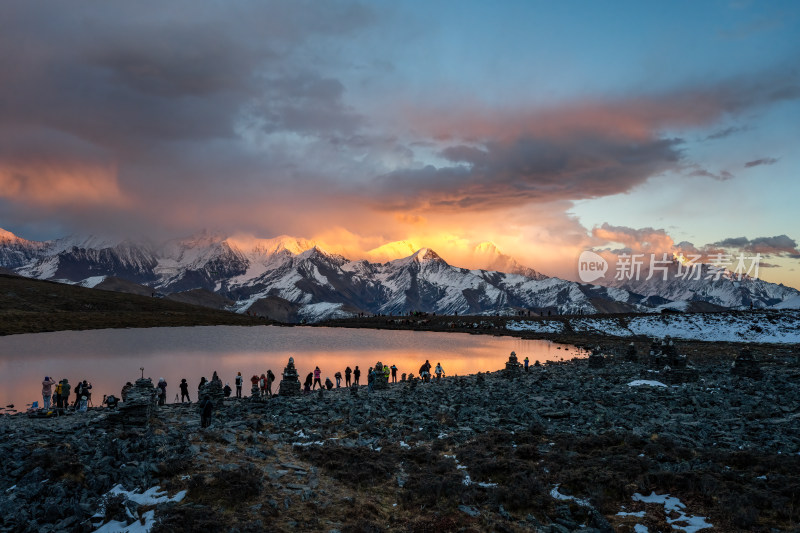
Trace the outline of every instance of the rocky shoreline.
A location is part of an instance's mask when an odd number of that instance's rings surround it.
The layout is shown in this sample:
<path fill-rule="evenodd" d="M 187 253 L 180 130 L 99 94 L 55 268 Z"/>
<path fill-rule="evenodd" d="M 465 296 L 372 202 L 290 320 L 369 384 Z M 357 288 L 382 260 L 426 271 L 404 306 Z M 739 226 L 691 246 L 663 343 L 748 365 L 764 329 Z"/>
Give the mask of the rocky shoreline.
<path fill-rule="evenodd" d="M 601 346 L 602 364 L 585 359 L 546 364 L 529 369 L 445 378 L 441 382 L 392 384 L 371 394 L 362 386 L 356 394 L 345 388 L 299 396 L 219 401 L 210 428 L 201 428 L 197 404 L 172 404 L 152 409 L 145 422 L 101 408 L 54 418 L 30 418 L 23 414 L 0 417 L 0 517 L 0 531 L 196 531 L 202 528 L 217 531 L 569 531 L 698 531 L 737 531 L 792 531 L 800 525 L 800 362 L 796 346 L 755 345 L 752 352 L 760 375 L 730 371 L 736 352 L 708 351 L 705 343 L 676 344 L 676 352 L 688 353 L 687 366 L 696 372 L 696 382 L 649 358 L 649 344 L 636 341 L 636 357 L 628 357 L 620 344 Z"/>

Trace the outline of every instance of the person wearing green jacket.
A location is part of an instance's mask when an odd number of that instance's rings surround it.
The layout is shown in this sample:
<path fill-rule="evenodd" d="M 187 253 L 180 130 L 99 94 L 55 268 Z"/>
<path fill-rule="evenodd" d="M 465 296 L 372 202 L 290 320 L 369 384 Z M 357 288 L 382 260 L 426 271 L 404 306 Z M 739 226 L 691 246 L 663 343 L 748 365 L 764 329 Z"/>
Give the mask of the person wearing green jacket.
<path fill-rule="evenodd" d="M 71 390 L 71 386 L 69 383 L 67 378 L 62 379 L 61 397 L 62 403 L 65 409 L 69 406 L 69 398 Z"/>

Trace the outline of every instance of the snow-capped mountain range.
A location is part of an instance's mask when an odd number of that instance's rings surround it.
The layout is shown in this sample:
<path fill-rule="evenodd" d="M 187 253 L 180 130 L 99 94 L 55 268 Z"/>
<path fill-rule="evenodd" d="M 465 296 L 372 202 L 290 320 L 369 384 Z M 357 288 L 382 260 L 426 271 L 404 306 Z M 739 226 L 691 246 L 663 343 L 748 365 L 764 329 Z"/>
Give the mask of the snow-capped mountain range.
<path fill-rule="evenodd" d="M 757 280 L 724 283 L 694 282 L 669 284 L 604 286 L 585 284 L 549 277 L 523 266 L 488 242 L 478 246 L 473 256 L 482 260 L 486 268 L 473 270 L 451 266 L 430 248 L 418 248 L 406 241 L 385 245 L 367 254 L 369 260 L 354 261 L 325 251 L 314 241 L 286 236 L 269 239 L 238 239 L 208 232 L 160 244 L 73 237 L 43 242 L 25 240 L 0 229 L 0 266 L 24 276 L 102 288 L 107 278 L 121 278 L 166 294 L 205 290 L 235 302 L 232 310 L 270 315 L 280 309 L 284 319 L 313 321 L 351 315 L 358 312 L 396 314 L 417 310 L 442 314 L 491 314 L 530 310 L 548 313 L 578 313 L 650 311 L 660 307 L 687 308 L 689 302 L 707 302 L 713 306 L 740 308 L 747 307 L 793 306 L 800 294 L 794 289 Z"/>

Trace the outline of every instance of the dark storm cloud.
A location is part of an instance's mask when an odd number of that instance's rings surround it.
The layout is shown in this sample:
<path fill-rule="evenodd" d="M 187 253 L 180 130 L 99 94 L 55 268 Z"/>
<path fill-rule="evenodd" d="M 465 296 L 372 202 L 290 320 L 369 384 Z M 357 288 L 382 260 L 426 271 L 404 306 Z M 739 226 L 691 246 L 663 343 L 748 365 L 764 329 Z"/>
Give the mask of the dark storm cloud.
<path fill-rule="evenodd" d="M 755 253 L 781 255 L 785 255 L 789 257 L 794 257 L 800 254 L 797 247 L 797 242 L 786 235 L 780 235 L 771 237 L 759 237 L 751 240 L 745 237 L 728 238 L 713 244 L 724 248 L 736 248 Z"/>
<path fill-rule="evenodd" d="M 673 129 L 708 128 L 722 120 L 784 100 L 800 98 L 800 80 L 793 70 L 766 72 L 760 79 L 740 78 L 713 85 L 687 87 L 664 93 L 598 101 L 575 102 L 555 108 L 506 112 L 480 108 L 420 110 L 410 119 L 416 131 L 426 132 L 431 140 L 447 144 L 438 154 L 447 164 L 399 170 L 382 175 L 376 180 L 375 198 L 378 208 L 458 208 L 491 209 L 521 205 L 532 202 L 588 199 L 627 192 L 654 176 L 670 171 L 725 181 L 735 177 L 729 170 L 712 172 L 687 159 L 683 150 L 684 139 L 668 137 L 664 132 Z M 734 133 L 730 128 L 716 134 L 721 137 Z"/>
<path fill-rule="evenodd" d="M 51 210 L 54 199 L 40 192 L 48 186 L 76 179 L 80 169 L 113 163 L 113 170 L 78 183 L 100 205 L 103 194 L 127 195 L 130 211 L 116 210 L 114 223 L 129 215 L 132 226 L 146 221 L 165 224 L 175 206 L 188 202 L 208 207 L 219 201 L 242 201 L 244 209 L 253 209 L 258 200 L 278 196 L 266 193 L 269 184 L 293 179 L 313 179 L 314 172 L 302 172 L 303 155 L 262 149 L 258 135 L 280 134 L 316 137 L 318 142 L 353 135 L 363 119 L 343 102 L 345 88 L 340 80 L 322 73 L 326 60 L 313 43 L 318 39 L 345 38 L 374 21 L 372 10 L 353 2 L 314 2 L 298 1 L 201 3 L 179 0 L 171 3 L 7 2 L 0 6 L 0 57 L 0 139 L 12 139 L 0 148 L 0 184 L 7 186 L 0 196 L 18 203 L 17 216 L 32 204 L 42 213 L 83 225 L 103 225 L 109 214 L 98 207 Z M 64 162 L 70 162 L 70 172 L 63 172 Z"/>
<path fill-rule="evenodd" d="M 428 102 L 414 102 L 422 117 L 410 116 L 395 100 L 407 87 L 358 106 L 348 99 L 348 84 L 359 83 L 348 68 L 381 76 L 391 64 L 381 58 L 352 68 L 350 59 L 338 57 L 348 40 L 377 21 L 373 8 L 347 1 L 196 2 L 187 0 L 117 3 L 10 0 L 0 5 L 0 138 L 14 141 L 0 148 L 0 201 L 16 206 L 8 216 L 23 216 L 33 206 L 59 223 L 102 226 L 147 224 L 193 227 L 230 225 L 231 229 L 277 217 L 300 219 L 340 199 L 381 209 L 424 207 L 434 210 L 489 209 L 600 197 L 626 192 L 660 173 L 687 169 L 682 140 L 663 133 L 671 128 L 716 128 L 722 119 L 772 102 L 800 97 L 796 73 L 783 71 L 715 85 L 587 102 L 569 102 L 549 109 L 424 109 Z M 71 186 L 87 200 L 63 207 L 65 197 L 51 193 Z M 729 179 L 729 173 L 706 173 L 717 179 Z M 362 109 L 381 109 L 371 118 Z M 435 160 L 445 162 L 437 168 L 426 164 Z"/>
<path fill-rule="evenodd" d="M 763 158 L 751 161 L 745 163 L 744 168 L 750 168 L 763 165 L 772 165 L 778 162 L 778 159 L 774 158 Z"/>
<path fill-rule="evenodd" d="M 254 98 L 268 98 L 284 104 L 270 106 L 270 125 L 291 130 L 298 122 L 302 128 L 328 129 L 342 109 L 334 105 L 344 89 L 337 80 L 295 75 L 292 54 L 314 35 L 347 32 L 369 20 L 368 12 L 340 4 L 293 2 L 202 4 L 175 1 L 165 8 L 156 3 L 104 4 L 69 5 L 44 2 L 13 2 L 2 9 L 6 16 L 0 18 L 0 46 L 9 52 L 0 61 L 5 80 L 0 89 L 0 118 L 4 125 L 24 123 L 63 129 L 101 144 L 112 143 L 117 150 L 144 142 L 203 139 L 234 136 L 234 123 L 243 107 Z M 316 126 L 311 112 L 303 114 L 302 109 L 328 110 Z M 353 120 L 351 113 L 343 112 L 344 121 Z"/>
<path fill-rule="evenodd" d="M 344 86 L 339 80 L 321 77 L 315 74 L 307 73 L 283 78 L 274 78 L 265 80 L 265 92 L 248 109 L 252 116 L 263 121 L 261 128 L 264 132 L 290 131 L 303 135 L 327 136 L 333 134 L 353 135 L 364 120 L 361 116 L 343 103 Z"/>
<path fill-rule="evenodd" d="M 440 154 L 455 165 L 437 169 L 430 166 L 415 170 L 400 170 L 383 176 L 380 181 L 382 191 L 392 191 L 393 207 L 411 207 L 426 205 L 436 208 L 464 208 L 487 209 L 526 203 L 584 199 L 612 195 L 626 191 L 656 174 L 674 167 L 680 159 L 680 139 L 656 139 L 638 142 L 595 135 L 557 140 L 525 136 L 508 143 L 490 142 L 479 148 L 464 145 L 450 146 Z"/>

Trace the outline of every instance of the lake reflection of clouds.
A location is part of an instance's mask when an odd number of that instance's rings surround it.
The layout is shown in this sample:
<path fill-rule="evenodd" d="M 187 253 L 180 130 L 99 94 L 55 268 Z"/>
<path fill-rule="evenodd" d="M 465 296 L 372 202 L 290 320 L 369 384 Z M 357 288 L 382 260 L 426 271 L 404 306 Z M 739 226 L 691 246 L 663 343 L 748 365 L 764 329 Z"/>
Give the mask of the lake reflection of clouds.
<path fill-rule="evenodd" d="M 467 334 L 359 329 L 299 327 L 287 328 L 269 326 L 259 327 L 214 326 L 207 327 L 70 331 L 0 337 L 0 406 L 14 402 L 18 407 L 35 400 L 41 401 L 40 384 L 45 374 L 58 379 L 67 377 L 73 385 L 80 379 L 93 381 L 93 403 L 98 404 L 104 394 L 118 394 L 123 384 L 141 376 L 140 367 L 145 367 L 145 377 L 167 379 L 169 401 L 173 399 L 181 378 L 188 380 L 193 401 L 201 375 L 210 378 L 215 369 L 223 382 L 233 383 L 237 372 L 241 371 L 245 379 L 245 395 L 249 389 L 249 376 L 271 370 L 277 375 L 276 385 L 290 356 L 294 357 L 301 380 L 319 364 L 323 382 L 327 376 L 333 381 L 335 372 L 358 365 L 362 371 L 361 383 L 365 385 L 367 368 L 377 361 L 398 367 L 398 380 L 402 373 L 418 374 L 419 367 L 427 358 L 433 366 L 440 362 L 448 376 L 502 369 L 510 352 L 515 350 L 521 362 L 527 355 L 532 362 L 584 356 L 578 348 L 537 340 Z"/>

